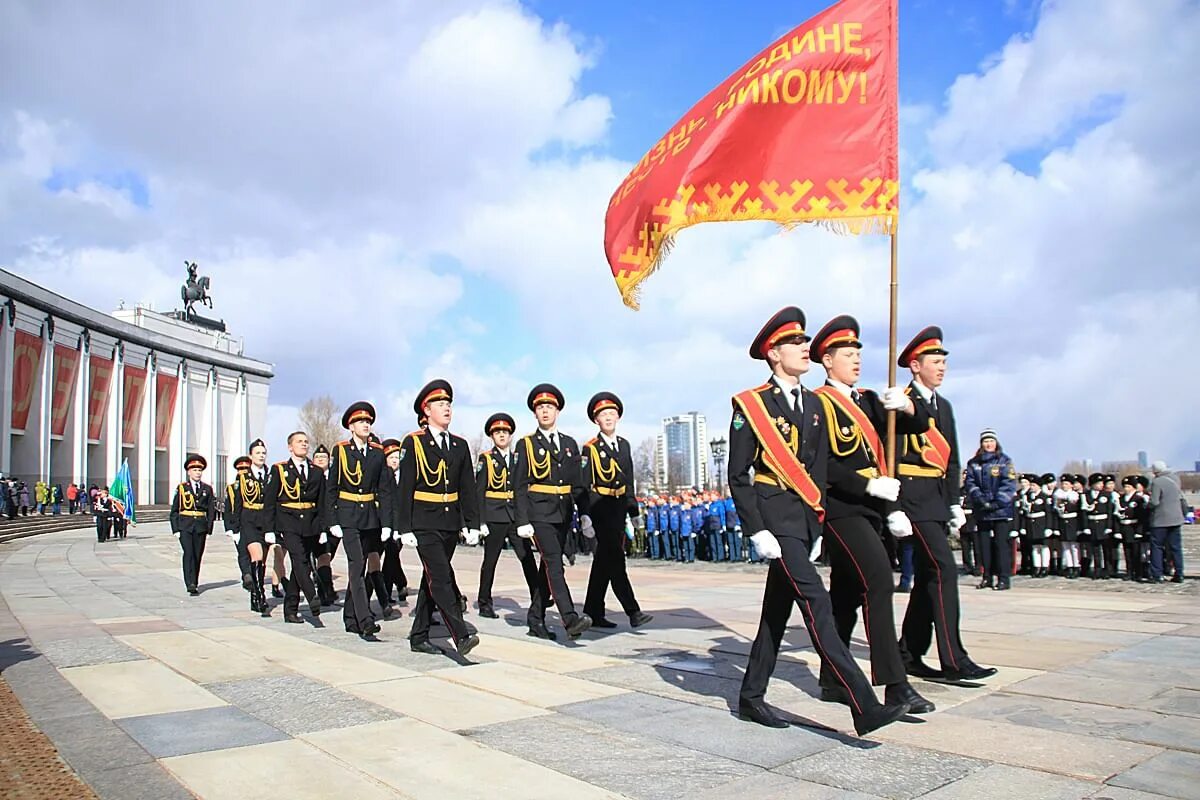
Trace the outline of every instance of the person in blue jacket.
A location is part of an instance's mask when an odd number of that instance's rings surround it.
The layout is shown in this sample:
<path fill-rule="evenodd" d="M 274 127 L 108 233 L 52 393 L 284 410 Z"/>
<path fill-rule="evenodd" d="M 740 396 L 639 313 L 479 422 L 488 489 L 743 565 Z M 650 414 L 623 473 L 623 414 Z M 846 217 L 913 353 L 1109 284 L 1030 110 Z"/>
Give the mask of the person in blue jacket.
<path fill-rule="evenodd" d="M 680 546 L 677 560 L 682 563 L 693 563 L 695 558 L 695 542 L 693 524 L 694 517 L 692 506 L 685 501 L 680 509 L 679 520 L 679 529 L 678 533 Z"/>
<path fill-rule="evenodd" d="M 985 429 L 980 435 L 980 447 L 974 457 L 968 461 L 963 492 L 973 511 L 980 548 L 979 557 L 983 567 L 983 579 L 977 588 L 993 588 L 1004 591 L 1010 588 L 1011 563 L 1010 536 L 1016 536 L 1013 526 L 1017 479 L 1013 461 L 1002 451 L 995 430 Z"/>
<path fill-rule="evenodd" d="M 727 540 L 729 557 L 732 562 L 742 562 L 744 559 L 742 543 L 742 531 L 740 523 L 732 497 L 727 493 L 723 501 L 725 525 L 725 536 Z"/>
<path fill-rule="evenodd" d="M 669 507 L 668 498 L 664 497 L 660 497 L 656 508 L 657 516 L 657 529 L 660 535 L 660 550 L 658 558 L 663 559 L 669 558 L 670 546 Z"/>
<path fill-rule="evenodd" d="M 705 511 L 704 504 L 699 496 L 692 499 L 691 518 L 693 538 L 693 557 L 698 553 L 700 537 L 704 536 L 705 532 Z M 705 542 L 705 547 L 707 550 L 707 542 Z"/>
<path fill-rule="evenodd" d="M 681 526 L 681 510 L 678 497 L 672 495 L 668 508 L 668 535 L 667 539 L 668 545 L 664 558 L 668 560 L 680 560 L 681 548 L 680 532 Z"/>
<path fill-rule="evenodd" d="M 657 502 L 656 498 L 647 498 L 645 509 L 645 523 L 647 542 L 647 550 L 644 556 L 650 559 L 658 559 L 660 555 L 661 541 L 659 536 Z"/>
<path fill-rule="evenodd" d="M 729 560 L 725 549 L 725 519 L 723 499 L 711 492 L 707 497 L 706 508 L 706 530 L 708 537 L 711 561 L 717 562 Z"/>

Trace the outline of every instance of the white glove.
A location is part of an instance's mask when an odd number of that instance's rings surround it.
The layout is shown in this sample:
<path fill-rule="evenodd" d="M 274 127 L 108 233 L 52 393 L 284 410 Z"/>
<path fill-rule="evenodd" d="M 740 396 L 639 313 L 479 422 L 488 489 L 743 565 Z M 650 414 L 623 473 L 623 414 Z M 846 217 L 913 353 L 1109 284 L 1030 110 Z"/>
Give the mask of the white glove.
<path fill-rule="evenodd" d="M 581 518 L 581 532 L 585 537 L 590 539 L 595 537 L 595 530 L 591 518 L 587 515 L 583 515 Z"/>
<path fill-rule="evenodd" d="M 869 496 L 885 500 L 891 502 L 897 501 L 901 487 L 898 479 L 887 477 L 869 478 L 866 487 L 866 492 Z"/>
<path fill-rule="evenodd" d="M 413 548 L 418 548 L 418 542 L 414 533 L 410 532 L 400 534 L 400 539 L 401 543 Z"/>
<path fill-rule="evenodd" d="M 319 544 L 327 544 L 328 540 L 328 536 L 327 532 L 320 532 L 318 539 Z"/>
<path fill-rule="evenodd" d="M 182 534 L 178 531 L 174 531 L 172 532 L 175 538 L 180 539 L 181 535 Z"/>
<path fill-rule="evenodd" d="M 1010 530 L 1009 538 L 1012 539 L 1016 538 L 1019 536 L 1019 532 L 1015 530 L 1011 531 Z"/>
<path fill-rule="evenodd" d="M 897 510 L 890 513 L 887 518 L 887 523 L 890 533 L 896 538 L 903 538 L 913 535 L 912 523 L 905 512 L 901 510 Z"/>
<path fill-rule="evenodd" d="M 966 524 L 966 516 L 960 505 L 955 504 L 955 505 L 950 506 L 951 522 L 952 526 L 957 530 Z"/>
<path fill-rule="evenodd" d="M 1067 499 L 1068 495 L 1068 491 L 1061 488 L 1057 488 L 1053 493 L 1053 497 L 1057 500 L 1063 500 Z"/>
<path fill-rule="evenodd" d="M 779 543 L 775 536 L 768 530 L 764 529 L 751 536 L 751 540 L 759 555 L 764 558 L 770 560 L 782 557 L 782 551 Z"/>
<path fill-rule="evenodd" d="M 227 531 L 225 532 L 228 537 L 232 539 L 235 535 L 233 531 Z"/>
<path fill-rule="evenodd" d="M 471 547 L 478 545 L 480 538 L 480 532 L 476 529 L 463 529 L 463 536 L 466 544 Z"/>
<path fill-rule="evenodd" d="M 236 546 L 237 545 L 240 544 L 241 536 L 240 532 L 238 533 L 234 533 L 231 537 Z"/>
<path fill-rule="evenodd" d="M 816 539 L 809 555 L 810 561 L 811 563 L 815 563 L 820 559 L 823 548 L 823 536 L 819 535 Z"/>
<path fill-rule="evenodd" d="M 264 540 L 268 545 L 272 545 L 276 544 L 276 537 L 274 532 L 266 532 L 264 535 Z"/>
<path fill-rule="evenodd" d="M 479 530 L 479 535 L 481 539 L 486 538 L 490 531 L 487 525 L 483 523 Z"/>
<path fill-rule="evenodd" d="M 390 539 L 392 538 L 392 529 L 388 527 L 383 527 L 381 530 L 380 539 L 382 543 L 386 543 Z"/>
<path fill-rule="evenodd" d="M 1069 490 L 1067 494 L 1067 500 L 1072 503 L 1079 500 L 1079 493 L 1073 490 Z"/>
<path fill-rule="evenodd" d="M 524 539 L 530 539 L 534 538 L 534 530 L 533 526 L 529 524 L 517 526 L 517 536 Z"/>
<path fill-rule="evenodd" d="M 334 525 L 330 527 L 329 532 L 331 535 L 339 539 L 343 538 L 343 533 L 342 529 L 340 525 Z"/>
<path fill-rule="evenodd" d="M 899 411 L 906 410 L 909 404 L 909 399 L 902 387 L 894 386 L 884 389 L 882 401 L 885 409 L 891 411 Z"/>

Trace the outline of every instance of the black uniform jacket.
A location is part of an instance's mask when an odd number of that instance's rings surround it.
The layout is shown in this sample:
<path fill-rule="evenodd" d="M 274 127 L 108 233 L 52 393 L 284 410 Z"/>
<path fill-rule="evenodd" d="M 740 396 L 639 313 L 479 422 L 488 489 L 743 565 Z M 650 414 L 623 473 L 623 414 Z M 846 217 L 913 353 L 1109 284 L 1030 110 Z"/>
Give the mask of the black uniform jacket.
<path fill-rule="evenodd" d="M 400 453 L 400 478 L 395 500 L 394 528 L 401 532 L 430 531 L 457 531 L 464 527 L 474 529 L 480 526 L 475 480 L 468 443 L 461 437 L 449 433 L 450 451 L 445 452 L 435 438 L 435 432 L 423 429 L 409 434 L 403 440 Z M 392 474 L 388 471 L 389 483 Z"/>
<path fill-rule="evenodd" d="M 559 449 L 556 455 L 552 450 L 548 438 L 539 430 L 523 438 L 517 443 L 516 508 L 516 521 L 518 525 L 537 523 L 562 524 L 571 521 L 573 503 L 582 515 L 588 513 L 588 492 L 583 483 L 580 450 L 576 441 L 568 435 L 558 432 Z"/>
<path fill-rule="evenodd" d="M 881 466 L 859 430 L 857 422 L 841 407 L 831 401 L 825 405 L 826 421 L 830 442 L 830 456 L 828 470 L 829 487 L 826 496 L 826 519 L 832 520 L 857 516 L 880 520 L 899 505 L 866 495 L 868 478 L 879 476 Z M 857 404 L 871 424 L 882 444 L 886 447 L 887 413 L 878 395 L 873 390 L 858 390 L 859 398 Z M 899 411 L 897 415 L 897 436 L 916 434 L 924 430 L 915 416 Z"/>
<path fill-rule="evenodd" d="M 937 408 L 936 412 L 922 397 L 914 385 L 910 384 L 908 395 L 915 407 L 915 422 L 921 430 L 928 430 L 931 421 L 949 444 L 950 453 L 944 474 L 938 475 L 922 456 L 921 449 L 928 445 L 927 434 L 905 436 L 898 441 L 897 467 L 901 483 L 900 506 L 912 522 L 928 521 L 945 522 L 950 520 L 949 507 L 960 503 L 962 469 L 957 441 L 956 425 L 951 404 L 943 395 L 937 393 Z"/>
<path fill-rule="evenodd" d="M 325 494 L 326 500 L 322 516 L 325 531 L 334 525 L 357 530 L 371 530 L 386 526 L 380 522 L 392 520 L 395 490 L 381 445 L 369 441 L 365 456 L 350 439 L 337 443 L 332 450 Z"/>
<path fill-rule="evenodd" d="M 604 521 L 611 525 L 624 525 L 624 517 L 636 518 L 639 514 L 636 497 L 633 472 L 632 449 L 629 441 L 617 435 L 615 451 L 599 435 L 584 445 L 581 465 L 584 482 L 589 492 L 589 513 L 594 521 Z"/>
<path fill-rule="evenodd" d="M 302 481 L 300 472 L 292 459 L 276 463 L 271 469 L 266 494 L 266 506 L 272 522 L 269 530 L 280 533 L 288 533 L 310 536 L 318 535 L 322 531 L 320 511 L 326 502 L 326 483 L 324 473 L 310 462 L 305 466 L 306 477 Z"/>
<path fill-rule="evenodd" d="M 507 457 L 501 451 L 494 449 L 479 453 L 478 470 L 476 474 L 477 500 L 484 523 L 489 525 L 511 523 L 515 520 L 516 511 L 515 496 L 515 477 L 518 448 L 512 447 Z"/>
<path fill-rule="evenodd" d="M 766 529 L 777 537 L 788 536 L 812 541 L 820 534 L 821 524 L 816 511 L 801 497 L 772 479 L 772 473 L 762 459 L 762 447 L 748 420 L 735 405 L 729 436 L 728 480 L 738 516 L 745 531 L 751 535 Z M 825 416 L 819 398 L 806 388 L 802 391 L 800 409 L 795 411 L 773 380 L 753 390 L 762 398 L 768 414 L 820 490 L 823 498 L 827 481 L 829 442 Z"/>
<path fill-rule="evenodd" d="M 193 493 L 191 481 L 186 481 L 178 485 L 173 498 L 170 515 L 171 532 L 211 534 L 215 516 L 215 498 L 212 487 L 206 483 L 200 482 L 198 492 Z"/>
<path fill-rule="evenodd" d="M 233 517 L 234 531 L 241 532 L 251 525 L 265 532 L 273 531 L 271 515 L 267 509 L 265 500 L 268 489 L 267 483 L 270 479 L 269 467 L 263 466 L 267 472 L 264 480 L 260 480 L 254 475 L 252 470 L 238 474 L 227 493 L 228 502 L 224 517 Z M 226 530 L 231 530 L 229 523 L 225 523 Z"/>

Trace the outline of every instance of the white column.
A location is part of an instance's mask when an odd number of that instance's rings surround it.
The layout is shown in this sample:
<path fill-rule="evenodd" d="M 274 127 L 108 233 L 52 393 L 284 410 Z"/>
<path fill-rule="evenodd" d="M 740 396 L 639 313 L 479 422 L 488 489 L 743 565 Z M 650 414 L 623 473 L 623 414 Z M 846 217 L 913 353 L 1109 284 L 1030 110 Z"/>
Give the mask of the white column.
<path fill-rule="evenodd" d="M 202 453 L 208 462 L 215 464 L 217 455 L 219 409 L 220 397 L 219 377 L 216 369 L 210 367 L 208 371 L 207 405 L 208 419 L 208 437 L 206 447 L 206 452 Z"/>
<path fill-rule="evenodd" d="M 123 432 L 124 370 L 124 348 L 119 344 L 114 349 L 112 384 L 110 388 L 107 415 L 107 441 L 105 462 L 106 474 L 100 478 L 104 485 L 108 485 L 120 467 Z"/>
<path fill-rule="evenodd" d="M 249 442 L 250 438 L 248 415 L 248 389 L 246 380 L 244 375 L 239 375 L 237 386 L 238 395 L 237 400 L 238 417 L 237 424 L 237 446 L 229 449 L 229 463 L 226 472 L 227 477 L 235 474 L 232 462 Z"/>
<path fill-rule="evenodd" d="M 136 498 L 138 503 L 148 505 L 153 494 L 155 477 L 155 443 L 156 391 L 157 358 L 152 352 L 147 359 L 146 370 L 146 384 L 143 394 L 143 405 L 138 432 L 135 442 L 135 456 L 138 462 L 136 470 L 137 480 Z"/>
<path fill-rule="evenodd" d="M 74 445 L 72 456 L 73 469 L 72 474 L 83 482 L 85 487 L 90 483 L 91 477 L 87 473 L 87 455 L 88 439 L 87 434 L 88 400 L 90 396 L 90 342 L 85 337 L 79 352 L 79 372 L 76 382 L 76 394 L 74 400 L 74 415 L 73 419 Z"/>
<path fill-rule="evenodd" d="M 42 329 L 43 346 L 43 356 L 41 360 L 41 374 L 40 378 L 41 392 L 40 402 L 36 410 L 38 417 L 36 428 L 38 437 L 39 469 L 43 480 L 52 485 L 50 435 L 51 435 L 50 410 L 52 403 L 52 385 L 54 354 L 54 341 L 50 331 L 50 321 L 48 318 Z M 27 424 L 26 431 L 27 436 L 35 429 L 33 425 Z"/>
<path fill-rule="evenodd" d="M 178 367 L 177 378 L 177 397 L 168 452 L 168 459 L 170 483 L 172 487 L 182 482 L 184 475 L 183 467 L 188 445 L 187 438 L 187 428 L 189 413 L 188 367 L 186 361 L 181 361 Z"/>
<path fill-rule="evenodd" d="M 12 463 L 12 429 L 11 425 L 13 400 L 14 334 L 13 322 L 6 307 L 0 306 L 0 353 L 2 353 L 0 375 L 0 471 L 7 475 L 11 473 Z"/>

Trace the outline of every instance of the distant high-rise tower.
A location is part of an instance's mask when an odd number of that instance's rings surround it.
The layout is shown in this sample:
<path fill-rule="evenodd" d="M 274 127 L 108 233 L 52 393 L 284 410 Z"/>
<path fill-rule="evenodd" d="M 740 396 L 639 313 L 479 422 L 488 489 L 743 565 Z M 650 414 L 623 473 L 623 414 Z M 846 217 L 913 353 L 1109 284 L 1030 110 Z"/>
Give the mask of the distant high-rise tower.
<path fill-rule="evenodd" d="M 663 419 L 663 431 L 659 438 L 659 451 L 664 479 L 663 483 L 673 489 L 685 487 L 703 487 L 707 485 L 710 459 L 705 416 L 696 411 Z"/>
<path fill-rule="evenodd" d="M 1137 453 L 1137 460 L 1139 468 L 1143 470 L 1147 469 L 1149 466 L 1148 452 L 1142 450 Z"/>

